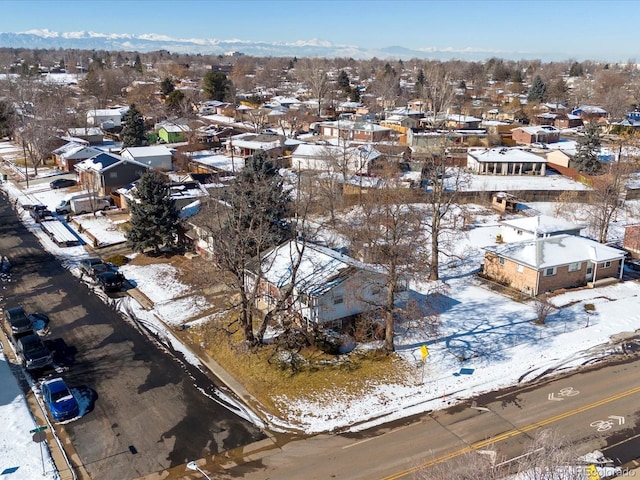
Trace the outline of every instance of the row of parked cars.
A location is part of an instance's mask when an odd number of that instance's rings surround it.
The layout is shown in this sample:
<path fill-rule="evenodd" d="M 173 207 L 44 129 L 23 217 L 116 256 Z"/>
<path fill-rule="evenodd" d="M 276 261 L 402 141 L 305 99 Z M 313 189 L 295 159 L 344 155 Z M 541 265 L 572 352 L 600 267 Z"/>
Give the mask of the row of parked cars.
<path fill-rule="evenodd" d="M 4 309 L 4 315 L 18 358 L 29 372 L 39 372 L 53 365 L 53 354 L 42 339 L 40 334 L 46 334 L 49 323 L 49 318 L 46 314 L 37 312 L 28 315 L 22 306 L 16 306 Z M 41 389 L 44 401 L 52 416 L 55 421 L 62 421 L 74 418 L 79 415 L 79 404 L 61 377 L 57 377 L 46 380 L 41 383 Z"/>
<path fill-rule="evenodd" d="M 120 291 L 125 281 L 125 277 L 121 273 L 116 270 L 112 264 L 104 262 L 99 258 L 96 258 L 83 259 L 80 263 L 80 269 L 83 276 L 86 275 L 95 280 L 102 290 L 106 292 L 115 292 Z"/>

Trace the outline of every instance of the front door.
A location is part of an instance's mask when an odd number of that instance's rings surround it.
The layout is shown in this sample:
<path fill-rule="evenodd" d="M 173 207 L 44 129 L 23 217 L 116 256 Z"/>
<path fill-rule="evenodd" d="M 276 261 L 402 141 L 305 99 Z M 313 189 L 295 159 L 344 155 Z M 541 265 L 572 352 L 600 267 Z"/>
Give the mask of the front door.
<path fill-rule="evenodd" d="M 587 266 L 585 279 L 587 283 L 593 280 L 593 271 L 594 267 L 593 263 L 589 262 Z"/>

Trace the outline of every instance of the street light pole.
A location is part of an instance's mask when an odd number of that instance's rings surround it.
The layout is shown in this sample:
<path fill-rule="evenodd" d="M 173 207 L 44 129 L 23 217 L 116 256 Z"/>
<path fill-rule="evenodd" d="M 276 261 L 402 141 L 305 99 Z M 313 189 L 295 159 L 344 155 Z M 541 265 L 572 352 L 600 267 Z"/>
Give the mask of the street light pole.
<path fill-rule="evenodd" d="M 207 480 L 212 480 L 203 470 L 198 467 L 195 461 L 191 461 L 186 464 L 187 468 L 191 470 L 197 471 L 203 475 L 204 475 Z"/>

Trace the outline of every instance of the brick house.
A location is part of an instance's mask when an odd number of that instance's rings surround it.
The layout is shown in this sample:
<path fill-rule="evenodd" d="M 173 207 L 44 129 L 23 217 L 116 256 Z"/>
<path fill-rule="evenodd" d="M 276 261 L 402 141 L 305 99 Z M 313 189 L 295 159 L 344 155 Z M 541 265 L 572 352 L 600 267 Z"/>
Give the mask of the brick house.
<path fill-rule="evenodd" d="M 594 287 L 607 281 L 614 282 L 621 279 L 625 252 L 599 243 L 586 238 L 572 235 L 557 235 L 532 240 L 494 245 L 485 247 L 485 257 L 481 272 L 489 278 L 532 296 L 554 291 L 563 288 L 573 288 L 587 285 Z"/>
<path fill-rule="evenodd" d="M 514 141 L 520 144 L 529 144 L 538 142 L 549 143 L 553 143 L 559 141 L 559 135 L 560 131 L 556 128 L 550 125 L 540 125 L 536 126 L 525 126 L 512 129 L 512 137 Z"/>
<path fill-rule="evenodd" d="M 337 120 L 339 121 L 325 122 L 318 123 L 318 127 L 321 135 L 328 138 L 340 138 L 351 141 L 372 142 L 387 141 L 391 140 L 393 130 L 373 123 L 365 122 L 356 122 L 348 120 Z"/>

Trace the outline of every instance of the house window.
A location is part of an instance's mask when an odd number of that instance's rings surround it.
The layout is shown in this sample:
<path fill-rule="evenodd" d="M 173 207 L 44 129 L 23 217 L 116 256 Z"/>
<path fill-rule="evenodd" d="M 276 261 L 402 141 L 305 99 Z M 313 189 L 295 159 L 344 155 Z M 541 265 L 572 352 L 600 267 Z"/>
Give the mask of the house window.
<path fill-rule="evenodd" d="M 609 268 L 611 266 L 611 262 L 609 261 L 605 261 L 607 262 L 603 262 L 601 265 L 602 268 Z"/>
<path fill-rule="evenodd" d="M 118 178 L 117 177 L 117 172 L 113 171 L 114 172 L 109 172 L 109 178 L 114 179 Z"/>
<path fill-rule="evenodd" d="M 557 271 L 556 267 L 545 268 L 543 275 L 546 276 L 551 276 L 555 275 Z"/>
<path fill-rule="evenodd" d="M 517 230 L 517 235 L 522 235 L 523 233 L 523 231 L 521 230 Z"/>
<path fill-rule="evenodd" d="M 517 267 L 517 272 L 521 273 L 525 270 L 524 269 L 523 265 L 518 264 Z"/>
<path fill-rule="evenodd" d="M 333 301 L 334 305 L 342 304 L 344 301 L 343 297 L 341 296 L 337 297 L 335 297 Z"/>
<path fill-rule="evenodd" d="M 499 263 L 500 265 L 504 265 L 505 263 L 505 259 L 503 257 L 499 257 Z"/>
<path fill-rule="evenodd" d="M 581 262 L 577 262 L 569 264 L 568 269 L 569 272 L 573 272 L 578 271 L 581 269 Z"/>

